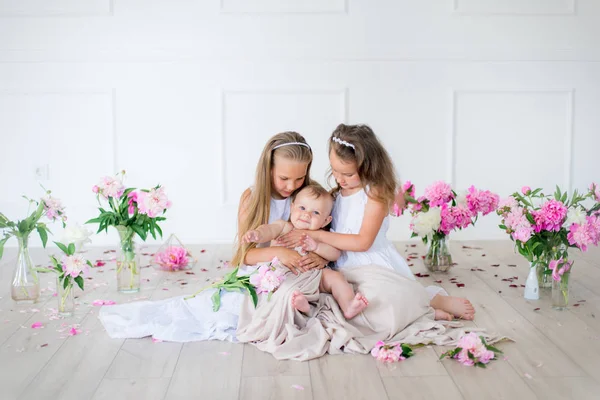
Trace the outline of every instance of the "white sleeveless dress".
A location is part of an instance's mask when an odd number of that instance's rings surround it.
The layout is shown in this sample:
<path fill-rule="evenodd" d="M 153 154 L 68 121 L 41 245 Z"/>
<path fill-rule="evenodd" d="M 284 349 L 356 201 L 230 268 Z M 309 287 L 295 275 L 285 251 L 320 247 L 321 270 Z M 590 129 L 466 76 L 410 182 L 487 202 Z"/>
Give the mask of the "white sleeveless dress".
<path fill-rule="evenodd" d="M 407 263 L 397 250 L 391 241 L 386 238 L 390 223 L 390 218 L 389 214 L 384 219 L 380 229 L 372 245 L 368 250 L 363 252 L 343 251 L 335 266 L 341 269 L 373 264 L 395 270 L 400 274 L 410 279 L 416 280 Z M 332 213 L 331 231 L 344 234 L 359 234 L 363 220 L 365 208 L 369 196 L 363 189 L 349 196 L 342 196 L 340 192 L 336 197 Z M 436 286 L 425 287 L 431 298 L 438 294 L 448 295 L 443 288 Z"/>
<path fill-rule="evenodd" d="M 110 338 L 139 338 L 150 336 L 157 340 L 177 342 L 183 342 L 207 340 L 225 340 L 233 342 L 237 341 L 235 336 L 241 306 L 245 293 L 221 291 L 221 307 L 217 312 L 213 312 L 211 297 L 216 289 L 210 289 L 189 300 L 184 300 L 185 295 L 159 301 L 143 301 L 111 306 L 103 306 L 99 313 L 99 317 Z M 289 220 L 290 208 L 290 198 L 281 200 L 271 199 L 269 222 L 281 219 Z M 240 275 L 250 273 L 256 269 L 253 265 L 240 268 Z"/>

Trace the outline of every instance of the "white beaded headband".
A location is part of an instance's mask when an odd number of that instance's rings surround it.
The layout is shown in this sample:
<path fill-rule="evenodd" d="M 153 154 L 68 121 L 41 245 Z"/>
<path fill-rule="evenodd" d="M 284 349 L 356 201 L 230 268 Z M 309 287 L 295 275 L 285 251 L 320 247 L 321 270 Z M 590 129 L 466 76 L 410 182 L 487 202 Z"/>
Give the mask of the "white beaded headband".
<path fill-rule="evenodd" d="M 350 148 L 355 149 L 355 146 L 352 144 L 339 138 L 334 136 L 333 138 L 332 136 L 332 140 L 340 144 Z"/>
<path fill-rule="evenodd" d="M 309 149 L 310 151 L 310 147 L 308 144 L 300 142 L 287 142 L 289 143 L 284 143 L 276 146 L 272 149 L 274 150 L 277 149 L 281 147 L 293 145 L 298 145 L 303 146 Z"/>

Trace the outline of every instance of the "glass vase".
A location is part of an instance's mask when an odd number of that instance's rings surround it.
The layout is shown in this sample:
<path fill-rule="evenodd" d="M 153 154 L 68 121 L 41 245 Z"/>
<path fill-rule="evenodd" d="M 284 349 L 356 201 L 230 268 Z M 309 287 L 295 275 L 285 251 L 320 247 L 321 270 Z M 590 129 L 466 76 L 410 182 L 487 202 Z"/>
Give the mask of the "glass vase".
<path fill-rule="evenodd" d="M 11 297 L 16 303 L 31 304 L 36 303 L 40 296 L 40 290 L 39 279 L 32 260 L 29 253 L 28 242 L 28 236 L 17 236 L 19 246 L 17 260 L 11 285 Z"/>
<path fill-rule="evenodd" d="M 72 316 L 75 308 L 74 302 L 73 287 L 73 283 L 68 283 L 66 288 L 64 282 L 57 278 L 57 291 L 58 309 L 58 313 L 63 316 Z M 68 280 L 65 281 L 69 282 Z"/>
<path fill-rule="evenodd" d="M 151 264 L 156 268 L 165 271 L 173 272 L 174 271 L 182 271 L 192 269 L 198 260 L 194 257 L 189 249 L 173 234 L 171 234 L 167 241 L 157 250 L 152 259 Z"/>
<path fill-rule="evenodd" d="M 560 278 L 559 280 L 552 280 L 552 307 L 557 310 L 563 310 L 567 308 L 569 301 L 569 282 L 570 272 L 565 272 Z"/>
<path fill-rule="evenodd" d="M 116 260 L 117 270 L 117 291 L 124 293 L 135 293 L 140 291 L 140 257 L 136 250 L 136 244 L 134 240 L 134 232 L 131 228 L 120 225 L 116 227 L 119 233 L 120 241 L 119 249 Z"/>
<path fill-rule="evenodd" d="M 428 244 L 428 250 L 424 259 L 425 266 L 432 272 L 445 272 L 449 270 L 452 265 L 452 258 L 448 246 L 447 239 L 445 236 L 441 238 L 432 238 Z"/>
<path fill-rule="evenodd" d="M 550 261 L 560 259 L 561 257 L 565 259 L 568 258 L 568 247 L 562 243 L 556 246 L 552 246 L 548 251 L 544 252 L 540 258 L 537 265 L 538 279 L 540 288 L 545 288 L 547 289 L 552 288 L 553 282 L 552 276 L 552 272 L 549 268 Z"/>

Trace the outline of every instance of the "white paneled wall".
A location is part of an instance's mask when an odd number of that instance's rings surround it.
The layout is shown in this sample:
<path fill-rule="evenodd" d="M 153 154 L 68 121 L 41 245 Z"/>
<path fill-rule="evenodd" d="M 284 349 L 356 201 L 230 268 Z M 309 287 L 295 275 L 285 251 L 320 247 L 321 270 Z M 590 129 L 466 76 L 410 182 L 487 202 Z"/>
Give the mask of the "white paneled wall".
<path fill-rule="evenodd" d="M 370 124 L 389 148 L 401 177 L 415 182 L 418 191 L 437 179 L 449 180 L 460 190 L 473 184 L 507 195 L 524 185 L 583 189 L 593 180 L 600 181 L 600 162 L 596 154 L 600 144 L 600 0 L 259 0 L 0 0 L 0 210 L 12 218 L 23 217 L 28 207 L 19 195 L 37 196 L 40 182 L 65 201 L 71 222 L 82 222 L 95 216 L 96 203 L 91 188 L 101 176 L 127 169 L 127 184 L 144 188 L 163 183 L 174 203 L 163 229 L 190 243 L 233 240 L 238 196 L 252 181 L 255 165 L 265 140 L 279 131 L 298 130 L 314 148 L 313 176 L 323 183 L 327 166 L 326 139 L 339 122 Z M 453 237 L 487 239 L 504 237 L 494 216 Z M 408 217 L 394 219 L 389 237 L 396 240 L 409 238 Z M 114 243 L 115 235 L 94 237 L 94 244 Z"/>

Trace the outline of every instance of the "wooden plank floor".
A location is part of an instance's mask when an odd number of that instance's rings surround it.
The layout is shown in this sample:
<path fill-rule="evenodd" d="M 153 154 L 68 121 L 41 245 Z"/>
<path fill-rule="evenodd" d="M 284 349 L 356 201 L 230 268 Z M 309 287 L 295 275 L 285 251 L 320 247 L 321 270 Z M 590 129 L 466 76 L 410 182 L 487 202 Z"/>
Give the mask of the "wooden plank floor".
<path fill-rule="evenodd" d="M 137 294 L 118 294 L 115 289 L 115 265 L 106 249 L 90 249 L 86 255 L 92 260 L 106 260 L 106 266 L 94 268 L 85 292 L 76 291 L 78 307 L 73 318 L 50 319 L 56 306 L 54 274 L 41 274 L 43 295 L 36 305 L 15 305 L 10 298 L 9 288 L 16 251 L 7 248 L 0 268 L 0 399 L 17 399 L 245 399 L 598 399 L 600 394 L 600 250 L 594 247 L 586 253 L 571 251 L 576 261 L 571 281 L 571 307 L 565 311 L 551 310 L 548 291 L 543 291 L 540 301 L 525 301 L 522 288 L 528 271 L 527 261 L 514 253 L 510 241 L 477 242 L 451 242 L 451 250 L 457 264 L 448 274 L 433 274 L 419 279 L 425 284 L 440 284 L 452 295 L 468 297 L 474 304 L 478 313 L 474 325 L 512 337 L 516 342 L 500 344 L 505 354 L 485 370 L 465 367 L 452 360 L 437 360 L 444 348 L 429 347 L 418 349 L 414 358 L 392 366 L 380 365 L 369 355 L 328 356 L 305 363 L 278 361 L 250 346 L 225 342 L 155 343 L 151 339 L 115 340 L 108 338 L 97 317 L 99 308 L 91 305 L 95 299 L 113 300 L 120 303 L 146 299 L 160 299 L 191 292 L 223 273 L 222 262 L 228 259 L 231 249 L 226 245 L 191 246 L 199 261 L 192 274 L 159 272 L 150 267 L 142 269 L 142 291 Z M 419 256 L 425 253 L 421 243 L 397 243 L 402 254 L 418 257 L 409 261 L 414 272 L 427 273 Z M 35 263 L 46 265 L 47 257 L 42 249 L 33 249 Z M 82 332 L 75 336 L 68 336 L 68 329 L 75 324 Z M 30 329 L 33 322 L 43 322 L 43 329 Z M 450 278 L 455 278 L 465 287 L 458 287 Z M 510 288 L 509 277 L 517 287 Z"/>

